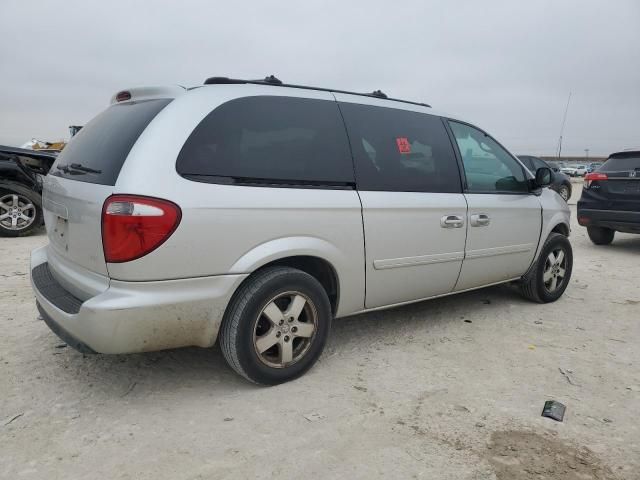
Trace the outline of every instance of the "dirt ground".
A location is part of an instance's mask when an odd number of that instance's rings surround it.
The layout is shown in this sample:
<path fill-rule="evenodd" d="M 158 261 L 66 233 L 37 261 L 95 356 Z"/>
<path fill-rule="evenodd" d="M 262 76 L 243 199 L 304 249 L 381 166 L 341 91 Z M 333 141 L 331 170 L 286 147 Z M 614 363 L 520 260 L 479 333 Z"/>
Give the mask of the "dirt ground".
<path fill-rule="evenodd" d="M 499 479 L 640 479 L 640 236 L 618 234 L 612 246 L 598 247 L 591 244 L 583 228 L 574 223 L 571 237 L 575 258 L 573 277 L 564 297 L 552 305 L 529 304 L 507 285 L 336 321 L 326 350 L 318 364 L 302 379 L 270 389 L 251 385 L 228 369 L 217 347 L 209 350 L 194 348 L 128 356 L 82 355 L 65 346 L 38 318 L 29 283 L 28 258 L 30 250 L 47 242 L 44 234 L 18 239 L 0 239 L 0 478 L 61 479 L 90 478 L 94 479 L 351 478 Z M 540 416 L 545 400 L 555 399 L 568 406 L 563 424 Z M 573 205 L 581 189 L 575 184 Z"/>

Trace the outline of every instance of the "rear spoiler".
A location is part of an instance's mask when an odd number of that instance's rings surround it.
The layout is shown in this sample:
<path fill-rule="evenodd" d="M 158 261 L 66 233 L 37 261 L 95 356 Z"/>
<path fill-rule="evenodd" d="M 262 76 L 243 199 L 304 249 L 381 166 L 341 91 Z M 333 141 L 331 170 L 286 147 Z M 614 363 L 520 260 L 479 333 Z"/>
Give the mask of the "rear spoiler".
<path fill-rule="evenodd" d="M 110 104 L 133 102 L 153 99 L 168 98 L 174 98 L 182 94 L 186 91 L 186 88 L 181 86 L 151 86 L 147 87 L 136 87 L 119 91 L 112 96 L 110 100 Z"/>

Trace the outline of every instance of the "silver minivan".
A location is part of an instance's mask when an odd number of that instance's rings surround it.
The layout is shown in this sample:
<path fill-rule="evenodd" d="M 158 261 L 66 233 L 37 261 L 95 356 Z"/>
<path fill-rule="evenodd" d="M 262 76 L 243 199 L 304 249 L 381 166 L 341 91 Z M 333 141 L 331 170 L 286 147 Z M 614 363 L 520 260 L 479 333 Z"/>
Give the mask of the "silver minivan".
<path fill-rule="evenodd" d="M 278 384 L 304 374 L 321 355 L 333 319 L 507 282 L 517 282 L 525 296 L 537 302 L 555 302 L 568 286 L 572 267 L 568 205 L 548 187 L 551 170 L 530 171 L 486 132 L 453 116 L 435 112 L 427 105 L 387 98 L 383 93 L 361 94 L 284 84 L 273 77 L 252 81 L 213 77 L 197 88 L 147 87 L 117 92 L 108 108 L 87 124 L 62 152 L 43 184 L 43 208 L 49 244 L 31 253 L 31 276 L 38 307 L 48 326 L 67 343 L 81 351 L 119 354 L 190 346 L 211 347 L 218 340 L 229 366 L 254 383 Z"/>

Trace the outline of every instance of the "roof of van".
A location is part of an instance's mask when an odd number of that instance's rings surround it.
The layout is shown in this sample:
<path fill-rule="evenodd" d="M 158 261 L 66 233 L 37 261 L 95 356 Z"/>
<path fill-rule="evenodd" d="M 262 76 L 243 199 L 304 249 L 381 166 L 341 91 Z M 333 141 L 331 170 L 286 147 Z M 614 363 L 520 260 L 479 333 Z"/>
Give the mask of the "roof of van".
<path fill-rule="evenodd" d="M 370 93 L 353 92 L 344 90 L 283 83 L 273 75 L 261 80 L 252 80 L 236 79 L 225 77 L 211 77 L 205 80 L 204 84 L 188 88 L 179 85 L 165 86 L 151 86 L 130 88 L 119 91 L 111 97 L 110 104 L 123 103 L 147 100 L 158 98 L 175 98 L 189 91 L 207 86 L 226 85 L 230 86 L 263 87 L 288 90 L 327 92 L 340 95 L 339 100 L 344 101 L 348 98 L 356 103 L 361 103 L 379 106 L 385 106 L 413 110 L 417 107 L 420 109 L 424 108 L 428 114 L 455 119 L 461 118 L 439 111 L 434 111 L 429 104 L 394 98 L 389 97 L 381 91 L 377 90 Z"/>

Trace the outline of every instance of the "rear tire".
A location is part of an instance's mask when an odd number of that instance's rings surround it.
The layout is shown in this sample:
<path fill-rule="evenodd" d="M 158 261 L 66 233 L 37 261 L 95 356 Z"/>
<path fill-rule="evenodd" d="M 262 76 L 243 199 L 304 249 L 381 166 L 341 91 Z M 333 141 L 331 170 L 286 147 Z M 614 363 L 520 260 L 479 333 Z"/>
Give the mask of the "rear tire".
<path fill-rule="evenodd" d="M 35 229 L 42 225 L 43 219 L 40 196 L 27 188 L 13 189 L 0 188 L 0 236 L 11 237 L 16 237 L 28 235 Z"/>
<path fill-rule="evenodd" d="M 558 233 L 551 233 L 543 246 L 537 261 L 527 274 L 521 280 L 520 286 L 521 292 L 525 298 L 538 303 L 546 303 L 553 302 L 561 297 L 569 283 L 571 277 L 573 258 L 571 245 L 567 237 Z"/>
<path fill-rule="evenodd" d="M 234 295 L 227 309 L 220 329 L 219 340 L 222 352 L 229 365 L 238 373 L 254 383 L 266 385 L 276 385 L 299 377 L 312 367 L 321 355 L 329 333 L 332 317 L 331 307 L 326 291 L 314 277 L 302 271 L 287 267 L 268 267 L 255 273 L 245 281 Z"/>
<path fill-rule="evenodd" d="M 615 235 L 615 230 L 610 229 L 602 227 L 587 227 L 587 232 L 589 237 L 594 244 L 599 245 L 606 245 L 610 244 L 613 240 Z"/>

